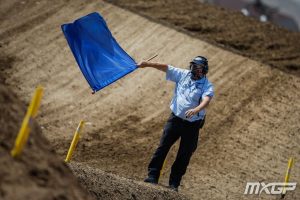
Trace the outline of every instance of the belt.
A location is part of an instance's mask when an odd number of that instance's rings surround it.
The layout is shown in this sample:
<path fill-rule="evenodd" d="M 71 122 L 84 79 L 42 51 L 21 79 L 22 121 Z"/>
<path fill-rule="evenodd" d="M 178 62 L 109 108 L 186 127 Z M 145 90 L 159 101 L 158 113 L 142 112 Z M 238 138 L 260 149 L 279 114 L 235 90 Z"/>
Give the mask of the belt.
<path fill-rule="evenodd" d="M 172 112 L 171 115 L 172 113 L 172 117 L 173 116 L 180 121 L 187 123 L 194 124 L 194 123 L 198 123 L 204 119 L 195 120 L 197 121 L 192 121 L 192 122 L 181 118 L 177 116 Z"/>

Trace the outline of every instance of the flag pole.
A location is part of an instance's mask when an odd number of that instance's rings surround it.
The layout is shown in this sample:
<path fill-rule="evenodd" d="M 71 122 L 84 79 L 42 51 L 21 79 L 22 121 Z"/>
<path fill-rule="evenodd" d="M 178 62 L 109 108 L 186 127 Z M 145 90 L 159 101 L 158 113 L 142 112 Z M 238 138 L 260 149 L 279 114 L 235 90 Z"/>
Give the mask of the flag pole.
<path fill-rule="evenodd" d="M 148 59 L 146 60 L 148 61 L 150 61 L 159 55 L 157 54 L 155 54 L 155 55 L 151 57 Z"/>

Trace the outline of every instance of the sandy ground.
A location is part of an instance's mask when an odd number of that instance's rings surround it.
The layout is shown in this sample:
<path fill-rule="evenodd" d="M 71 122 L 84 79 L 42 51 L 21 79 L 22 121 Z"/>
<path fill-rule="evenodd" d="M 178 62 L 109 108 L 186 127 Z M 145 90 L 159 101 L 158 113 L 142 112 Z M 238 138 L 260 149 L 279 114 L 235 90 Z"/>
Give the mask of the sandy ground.
<path fill-rule="evenodd" d="M 28 102 L 35 86 L 41 83 L 46 89 L 38 121 L 44 133 L 63 160 L 73 133 L 80 119 L 88 121 L 74 158 L 75 161 L 124 177 L 141 181 L 147 174 L 146 168 L 153 152 L 158 144 L 164 123 L 170 112 L 168 106 L 173 90 L 173 83 L 166 82 L 164 73 L 150 69 L 141 69 L 136 71 L 110 86 L 93 95 L 78 68 L 60 29 L 60 25 L 94 11 L 100 12 L 106 20 L 110 29 L 123 48 L 138 61 L 149 57 L 155 53 L 159 54 L 157 61 L 169 63 L 181 67 L 186 67 L 189 60 L 199 54 L 207 56 L 210 63 L 209 79 L 215 84 L 216 95 L 210 107 L 205 127 L 202 131 L 198 148 L 191 161 L 188 171 L 183 180 L 180 192 L 193 199 L 252 199 L 258 196 L 243 195 L 247 181 L 283 182 L 288 159 L 292 156 L 297 160 L 290 181 L 300 181 L 299 165 L 300 153 L 299 120 L 300 110 L 299 77 L 279 70 L 214 46 L 170 27 L 159 24 L 135 14 L 103 2 L 77 0 L 72 2 L 54 1 L 34 1 L 22 3 L 15 1 L 2 1 L 1 7 L 2 22 L 0 26 L 1 47 L 0 52 L 11 64 L 11 68 L 5 68 L 2 73 L 6 74 L 5 81 L 18 95 L 23 101 Z M 177 144 L 168 156 L 161 183 L 167 184 L 169 171 L 177 149 Z M 287 199 L 297 199 L 300 195 L 299 186 L 294 192 L 287 195 Z M 275 199 L 278 197 L 263 195 L 259 199 Z"/>

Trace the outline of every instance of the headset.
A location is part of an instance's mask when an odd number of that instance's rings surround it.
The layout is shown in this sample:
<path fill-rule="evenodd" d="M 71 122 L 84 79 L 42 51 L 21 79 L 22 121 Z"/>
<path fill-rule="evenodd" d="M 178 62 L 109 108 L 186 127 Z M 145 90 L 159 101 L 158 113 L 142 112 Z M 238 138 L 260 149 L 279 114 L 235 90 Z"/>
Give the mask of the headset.
<path fill-rule="evenodd" d="M 195 65 L 202 65 L 200 66 L 204 65 L 202 69 L 202 73 L 205 75 L 207 74 L 209 69 L 208 65 L 208 61 L 207 58 L 206 58 L 202 56 L 198 56 L 194 58 L 190 63 L 190 70 L 192 70 L 192 66 Z"/>

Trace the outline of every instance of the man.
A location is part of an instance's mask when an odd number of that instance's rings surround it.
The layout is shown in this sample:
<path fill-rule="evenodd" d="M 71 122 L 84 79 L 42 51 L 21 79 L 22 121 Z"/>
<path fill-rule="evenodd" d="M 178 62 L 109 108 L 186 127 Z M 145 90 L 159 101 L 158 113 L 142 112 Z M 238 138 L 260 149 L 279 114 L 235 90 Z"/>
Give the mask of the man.
<path fill-rule="evenodd" d="M 172 112 L 168 120 L 165 125 L 162 137 L 159 145 L 153 156 L 148 168 L 148 177 L 144 181 L 150 183 L 157 184 L 162 166 L 168 152 L 173 144 L 181 137 L 180 145 L 175 162 L 173 163 L 169 180 L 169 187 L 177 192 L 182 178 L 185 173 L 191 157 L 197 147 L 199 131 L 202 127 L 204 123 L 206 111 L 205 110 L 214 95 L 213 85 L 209 81 L 206 76 L 208 69 L 208 62 L 206 58 L 202 56 L 196 56 L 190 63 L 190 70 L 176 68 L 170 65 L 147 62 L 142 62 L 137 66 L 140 68 L 151 67 L 166 72 L 166 79 L 176 83 L 174 94 L 170 106 Z"/>

